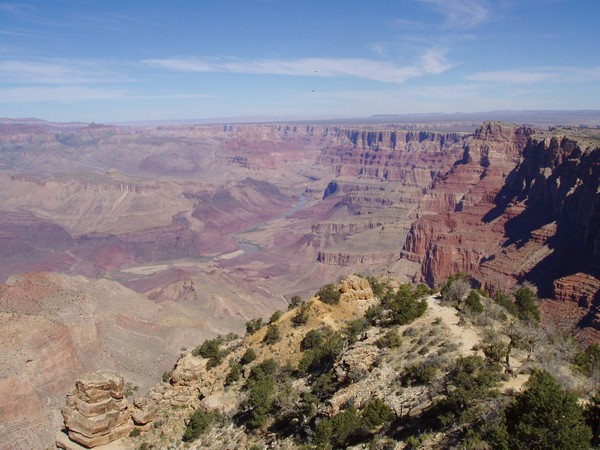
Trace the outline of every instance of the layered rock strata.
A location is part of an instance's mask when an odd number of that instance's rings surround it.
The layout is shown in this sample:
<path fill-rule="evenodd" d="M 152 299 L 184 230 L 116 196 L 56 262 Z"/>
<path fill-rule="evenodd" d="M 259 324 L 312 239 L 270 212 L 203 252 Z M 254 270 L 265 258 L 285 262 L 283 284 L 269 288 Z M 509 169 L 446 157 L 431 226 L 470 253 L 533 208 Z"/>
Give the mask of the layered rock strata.
<path fill-rule="evenodd" d="M 131 413 L 127 400 L 124 396 L 124 382 L 123 377 L 112 371 L 100 371 L 80 377 L 77 381 L 75 387 L 67 396 L 66 406 L 61 409 L 69 439 L 88 448 L 107 444 L 128 434 L 134 428 L 131 419 Z"/>

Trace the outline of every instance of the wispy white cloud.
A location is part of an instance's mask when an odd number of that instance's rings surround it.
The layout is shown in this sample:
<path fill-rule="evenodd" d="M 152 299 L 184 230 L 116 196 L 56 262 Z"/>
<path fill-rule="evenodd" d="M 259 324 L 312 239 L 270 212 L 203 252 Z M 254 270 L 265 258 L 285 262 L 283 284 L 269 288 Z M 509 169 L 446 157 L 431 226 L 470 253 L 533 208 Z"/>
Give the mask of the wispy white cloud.
<path fill-rule="evenodd" d="M 465 78 L 472 81 L 505 84 L 532 84 L 544 82 L 584 82 L 598 80 L 600 79 L 600 67 L 585 68 L 581 67 L 542 67 L 534 69 L 520 69 L 478 72 L 467 76 Z"/>
<path fill-rule="evenodd" d="M 377 54 L 381 56 L 385 56 L 387 53 L 387 47 L 385 44 L 376 42 L 377 43 L 372 43 L 366 46 L 370 49 L 370 50 Z"/>
<path fill-rule="evenodd" d="M 97 83 L 100 82 L 124 81 L 123 76 L 118 76 L 112 73 L 107 62 L 56 59 L 56 60 L 43 59 L 29 60 L 5 59 L 7 60 L 0 60 L 0 80 L 11 83 L 70 84 Z"/>
<path fill-rule="evenodd" d="M 447 60 L 445 56 L 445 51 L 435 50 L 431 49 L 426 52 L 421 58 L 423 67 L 426 73 L 433 74 L 440 74 L 446 71 L 452 67 L 452 66 Z"/>
<path fill-rule="evenodd" d="M 388 83 L 402 84 L 409 79 L 426 74 L 438 74 L 448 69 L 450 65 L 442 52 L 432 50 L 425 53 L 421 59 L 415 64 L 406 66 L 398 66 L 391 62 L 357 58 L 307 58 L 291 60 L 274 59 L 245 60 L 237 58 L 217 58 L 210 59 L 186 58 L 148 59 L 141 62 L 154 67 L 183 72 L 211 72 L 257 74 L 269 74 L 299 76 L 335 77 L 348 76 Z"/>
<path fill-rule="evenodd" d="M 0 103 L 24 103 L 55 102 L 70 103 L 86 101 L 111 100 L 121 99 L 125 97 L 128 92 L 122 89 L 108 89 L 94 88 L 82 86 L 55 86 L 51 87 L 26 87 L 0 88 Z"/>
<path fill-rule="evenodd" d="M 491 15 L 487 2 L 483 0 L 416 0 L 427 5 L 428 5 L 444 17 L 444 23 L 447 28 L 472 28 L 488 21 Z"/>

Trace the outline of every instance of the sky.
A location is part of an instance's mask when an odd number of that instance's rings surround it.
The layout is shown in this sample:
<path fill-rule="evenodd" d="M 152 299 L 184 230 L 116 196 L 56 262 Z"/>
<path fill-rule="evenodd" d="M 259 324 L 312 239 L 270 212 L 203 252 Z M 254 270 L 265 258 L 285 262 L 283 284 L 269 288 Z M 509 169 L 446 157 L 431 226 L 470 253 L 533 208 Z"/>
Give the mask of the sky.
<path fill-rule="evenodd" d="M 256 116 L 277 117 L 364 117 L 376 114 L 450 113 L 501 110 L 549 110 L 600 109 L 600 0 L 99 0 L 0 1 L 0 117 L 32 117 L 54 121 L 104 122 Z"/>

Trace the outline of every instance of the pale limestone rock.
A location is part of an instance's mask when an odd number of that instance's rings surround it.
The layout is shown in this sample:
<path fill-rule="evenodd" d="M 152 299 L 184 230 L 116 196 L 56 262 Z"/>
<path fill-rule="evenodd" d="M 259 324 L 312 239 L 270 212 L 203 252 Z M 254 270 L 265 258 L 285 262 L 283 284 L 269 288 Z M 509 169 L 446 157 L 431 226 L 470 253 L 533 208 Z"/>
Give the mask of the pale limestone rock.
<path fill-rule="evenodd" d="M 156 411 L 156 404 L 151 400 L 147 398 L 141 396 L 138 394 L 134 396 L 133 408 L 131 410 L 131 415 L 133 420 L 136 425 L 146 425 L 154 420 L 155 415 Z"/>
<path fill-rule="evenodd" d="M 83 376 L 77 380 L 75 387 L 67 396 L 66 404 L 61 410 L 69 439 L 73 442 L 89 448 L 107 444 L 129 434 L 133 427 L 129 405 L 123 394 L 124 383 L 123 377 L 113 371 L 100 371 Z M 141 415 L 148 423 L 151 419 L 150 404 L 139 400 L 138 404 L 147 409 Z M 74 446 L 68 447 L 64 442 L 64 434 L 56 443 L 61 448 L 68 449 L 77 447 Z M 141 412 L 143 407 L 138 408 Z"/>

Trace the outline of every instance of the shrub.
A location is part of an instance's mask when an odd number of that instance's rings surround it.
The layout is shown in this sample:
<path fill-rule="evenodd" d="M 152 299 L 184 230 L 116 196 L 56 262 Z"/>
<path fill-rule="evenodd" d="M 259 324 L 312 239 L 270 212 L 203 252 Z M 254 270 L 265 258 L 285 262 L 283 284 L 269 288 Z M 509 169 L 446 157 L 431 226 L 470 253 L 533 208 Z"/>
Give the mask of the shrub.
<path fill-rule="evenodd" d="M 391 286 L 387 283 L 383 281 L 379 281 L 378 279 L 373 276 L 367 276 L 366 278 L 370 285 L 372 290 L 375 297 L 382 299 L 388 292 L 392 290 Z"/>
<path fill-rule="evenodd" d="M 375 398 L 366 402 L 361 412 L 362 421 L 368 430 L 373 431 L 382 425 L 390 423 L 396 416 L 394 412 L 384 401 L 379 398 Z"/>
<path fill-rule="evenodd" d="M 276 310 L 272 315 L 269 320 L 269 324 L 272 324 L 276 322 L 283 316 L 283 312 L 280 310 Z"/>
<path fill-rule="evenodd" d="M 252 334 L 253 334 L 261 328 L 263 324 L 263 320 L 260 316 L 259 318 L 252 319 L 246 322 L 245 327 L 246 325 L 246 333 L 251 335 Z"/>
<path fill-rule="evenodd" d="M 274 324 L 272 324 L 268 326 L 267 331 L 264 338 L 264 342 L 269 345 L 271 345 L 277 342 L 281 339 L 281 336 L 280 331 L 278 325 Z"/>
<path fill-rule="evenodd" d="M 502 291 L 498 291 L 493 299 L 497 304 L 505 308 L 507 312 L 514 316 L 518 316 L 518 310 L 514 302 L 509 295 Z"/>
<path fill-rule="evenodd" d="M 369 321 L 373 325 L 377 325 L 380 320 L 382 320 L 384 313 L 384 309 L 382 305 L 374 305 L 369 307 L 365 313 L 364 318 Z"/>
<path fill-rule="evenodd" d="M 301 297 L 297 296 L 299 295 L 296 295 L 292 296 L 288 305 L 288 310 L 290 310 L 301 305 L 302 301 Z"/>
<path fill-rule="evenodd" d="M 323 343 L 323 336 L 321 332 L 317 330 L 310 330 L 305 336 L 301 342 L 301 350 L 308 350 L 312 349 L 317 348 Z"/>
<path fill-rule="evenodd" d="M 395 301 L 391 302 L 390 305 L 392 312 L 390 324 L 395 325 L 404 325 L 410 323 L 424 314 L 427 309 L 427 303 L 425 299 L 418 300 L 409 295 L 397 295 Z"/>
<path fill-rule="evenodd" d="M 501 365 L 494 363 L 488 363 L 479 356 L 466 356 L 458 359 L 455 368 L 450 372 L 446 387 L 447 397 L 437 402 L 436 407 L 439 419 L 442 425 L 461 424 L 473 421 L 479 412 L 478 407 L 485 401 L 496 394 L 493 389 L 501 378 Z"/>
<path fill-rule="evenodd" d="M 172 374 L 172 370 L 170 371 L 164 371 L 162 375 L 162 381 L 166 383 L 168 383 L 170 380 Z"/>
<path fill-rule="evenodd" d="M 419 363 L 415 363 L 407 367 L 405 374 L 403 377 L 403 384 L 414 384 L 421 385 L 430 383 L 434 379 L 436 375 L 438 370 L 437 366 L 426 361 L 424 361 Z"/>
<path fill-rule="evenodd" d="M 521 286 L 515 293 L 515 305 L 517 309 L 517 314 L 520 319 L 524 321 L 532 321 L 536 323 L 540 321 L 540 313 L 538 305 L 538 297 L 536 292 L 531 288 L 527 286 Z"/>
<path fill-rule="evenodd" d="M 351 407 L 344 410 L 332 417 L 321 421 L 317 427 L 315 435 L 315 440 L 318 448 L 326 448 L 330 447 L 337 448 L 346 448 L 348 444 L 352 443 L 352 440 L 363 435 L 364 431 L 358 411 L 355 408 Z"/>
<path fill-rule="evenodd" d="M 182 441 L 187 442 L 191 442 L 199 438 L 208 428 L 214 420 L 220 418 L 220 414 L 217 412 L 208 412 L 202 409 L 198 409 L 191 414 L 186 429 L 182 438 Z"/>
<path fill-rule="evenodd" d="M 225 386 L 227 386 L 239 380 L 241 376 L 241 367 L 242 367 L 240 363 L 232 362 L 230 365 L 230 370 L 226 377 L 224 382 Z"/>
<path fill-rule="evenodd" d="M 316 294 L 323 303 L 330 304 L 338 304 L 341 297 L 341 293 L 335 285 L 331 284 L 327 284 L 322 287 L 319 290 Z"/>
<path fill-rule="evenodd" d="M 253 368 L 246 382 L 246 386 L 249 390 L 249 394 L 245 404 L 250 416 L 247 423 L 248 426 L 253 429 L 261 427 L 268 419 L 275 398 L 276 390 L 276 382 L 275 378 L 278 368 L 277 363 L 271 359 L 267 359 Z"/>
<path fill-rule="evenodd" d="M 484 311 L 484 307 L 481 301 L 480 296 L 475 290 L 471 290 L 468 295 L 465 301 L 465 307 L 469 310 L 475 313 L 479 314 Z"/>
<path fill-rule="evenodd" d="M 292 325 L 296 327 L 303 325 L 307 323 L 309 318 L 309 314 L 308 313 L 310 305 L 309 303 L 303 303 L 298 309 L 295 314 L 291 319 Z"/>
<path fill-rule="evenodd" d="M 505 416 L 509 448 L 518 450 L 533 449 L 589 449 L 592 436 L 591 430 L 586 424 L 576 396 L 564 390 L 548 372 L 535 371 L 526 384 L 526 389 L 519 395 L 514 403 L 506 409 Z"/>
<path fill-rule="evenodd" d="M 462 299 L 462 298 L 470 288 L 470 275 L 465 272 L 458 272 L 449 276 L 445 283 L 443 283 L 440 289 L 441 294 L 443 299 L 449 301 L 458 301 Z M 449 291 L 454 283 L 459 282 L 454 288 L 455 291 L 451 293 Z M 456 292 L 459 287 L 464 289 L 460 297 L 455 294 L 460 294 L 460 292 Z"/>
<path fill-rule="evenodd" d="M 246 365 L 254 361 L 257 357 L 256 353 L 255 352 L 252 348 L 248 348 L 242 357 L 241 356 L 240 362 L 242 365 Z"/>
<path fill-rule="evenodd" d="M 369 322 L 366 318 L 362 317 L 348 322 L 344 330 L 344 334 L 345 334 L 350 344 L 355 343 L 357 340 L 359 335 L 366 331 L 370 326 Z"/>
<path fill-rule="evenodd" d="M 331 397 L 338 390 L 339 386 L 336 376 L 332 373 L 328 372 L 316 378 L 312 385 L 312 391 L 317 398 L 324 400 Z"/>
<path fill-rule="evenodd" d="M 264 379 L 274 379 L 278 369 L 277 363 L 272 359 L 266 359 L 252 369 L 247 381 L 247 386 L 251 388 L 254 382 Z"/>
<path fill-rule="evenodd" d="M 139 428 L 135 428 L 129 433 L 129 437 L 136 437 L 140 435 L 141 433 L 140 429 Z"/>
<path fill-rule="evenodd" d="M 600 428 L 600 394 L 597 393 L 590 398 L 590 400 L 585 404 L 583 412 L 585 420 L 590 429 L 595 431 L 595 435 L 592 444 L 595 447 L 597 447 L 600 439 L 600 435 L 598 435 L 598 431 Z"/>
<path fill-rule="evenodd" d="M 207 364 L 207 369 L 210 369 L 220 364 L 221 360 L 220 345 L 219 339 L 213 339 L 211 340 L 207 340 L 200 346 L 194 349 L 191 353 L 195 356 L 200 356 L 209 360 Z"/>
<path fill-rule="evenodd" d="M 574 363 L 577 367 L 585 376 L 589 377 L 593 376 L 597 378 L 600 373 L 600 344 L 592 343 L 583 351 L 579 351 L 574 358 Z"/>
<path fill-rule="evenodd" d="M 389 348 L 391 349 L 400 347 L 402 343 L 402 340 L 396 328 L 387 331 L 383 336 L 379 338 L 376 342 L 377 347 L 382 348 Z"/>
<path fill-rule="evenodd" d="M 312 373 L 325 372 L 331 368 L 337 359 L 343 348 L 344 342 L 340 334 L 338 332 L 325 335 L 323 342 L 319 347 L 306 351 L 299 363 L 298 367 L 299 373 Z"/>
<path fill-rule="evenodd" d="M 456 304 L 460 303 L 469 290 L 471 285 L 466 281 L 462 279 L 456 279 L 449 284 L 446 288 L 442 290 L 442 300 Z"/>
<path fill-rule="evenodd" d="M 485 356 L 491 361 L 496 362 L 500 362 L 506 358 L 507 350 L 508 352 L 508 347 L 505 343 L 501 342 L 493 342 L 483 346 L 482 350 Z"/>

